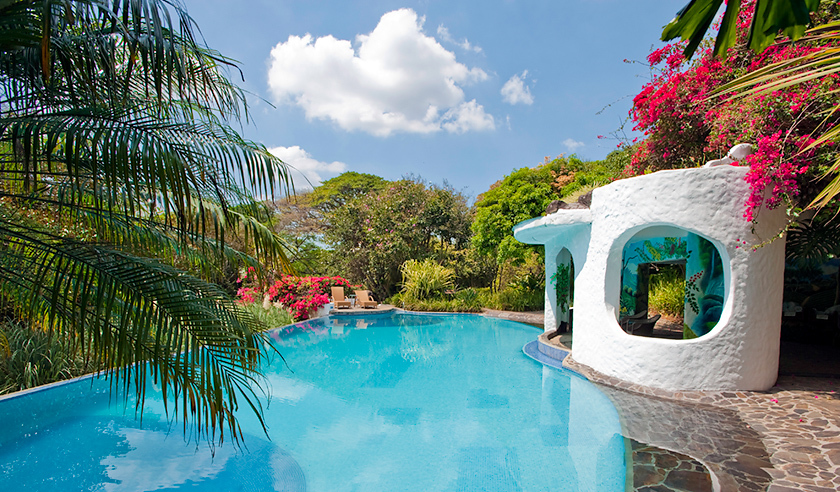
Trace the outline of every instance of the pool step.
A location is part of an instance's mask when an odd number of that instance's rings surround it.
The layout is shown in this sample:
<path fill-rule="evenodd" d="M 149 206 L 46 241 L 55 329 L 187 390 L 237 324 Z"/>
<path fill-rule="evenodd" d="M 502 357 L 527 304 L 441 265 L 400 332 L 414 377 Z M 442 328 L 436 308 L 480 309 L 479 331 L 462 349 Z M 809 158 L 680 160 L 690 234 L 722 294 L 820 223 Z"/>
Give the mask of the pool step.
<path fill-rule="evenodd" d="M 565 357 L 569 355 L 568 351 L 542 343 L 539 339 L 529 342 L 523 347 L 523 351 L 526 355 L 543 364 L 560 369 L 563 368 L 562 364 Z"/>

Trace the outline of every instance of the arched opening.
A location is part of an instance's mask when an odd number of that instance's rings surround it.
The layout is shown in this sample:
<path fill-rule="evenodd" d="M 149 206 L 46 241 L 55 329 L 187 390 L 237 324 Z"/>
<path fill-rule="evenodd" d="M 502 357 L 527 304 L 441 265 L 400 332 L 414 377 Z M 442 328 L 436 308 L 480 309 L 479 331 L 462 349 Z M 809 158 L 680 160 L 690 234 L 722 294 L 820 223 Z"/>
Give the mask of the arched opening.
<path fill-rule="evenodd" d="M 562 248 L 556 257 L 556 270 L 550 277 L 555 296 L 555 317 L 557 324 L 557 329 L 550 338 L 556 336 L 560 336 L 560 342 L 571 348 L 573 324 L 574 290 L 574 283 L 575 271 L 573 258 L 570 251 L 566 248 Z"/>
<path fill-rule="evenodd" d="M 622 253 L 621 288 L 618 322 L 624 331 L 632 335 L 683 340 L 704 336 L 716 326 L 722 314 L 725 293 L 724 270 L 720 253 L 714 243 L 699 235 L 673 226 L 653 226 L 641 230 L 625 243 Z"/>

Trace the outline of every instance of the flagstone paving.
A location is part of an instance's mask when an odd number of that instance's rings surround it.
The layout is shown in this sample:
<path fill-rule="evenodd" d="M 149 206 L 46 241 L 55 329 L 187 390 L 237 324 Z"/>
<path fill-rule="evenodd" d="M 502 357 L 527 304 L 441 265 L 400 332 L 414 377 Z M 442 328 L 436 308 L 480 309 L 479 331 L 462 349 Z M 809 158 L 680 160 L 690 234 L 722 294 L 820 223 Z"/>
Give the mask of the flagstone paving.
<path fill-rule="evenodd" d="M 776 385 L 768 391 L 706 391 L 672 392 L 636 385 L 603 375 L 567 357 L 563 365 L 594 381 L 609 396 L 619 410 L 626 436 L 639 442 L 681 453 L 702 463 L 710 470 L 722 491 L 750 490 L 774 492 L 802 491 L 823 492 L 840 490 L 840 378 L 781 376 Z M 649 483 L 636 481 L 636 490 L 680 490 L 673 488 L 665 488 L 659 473 L 651 473 Z"/>

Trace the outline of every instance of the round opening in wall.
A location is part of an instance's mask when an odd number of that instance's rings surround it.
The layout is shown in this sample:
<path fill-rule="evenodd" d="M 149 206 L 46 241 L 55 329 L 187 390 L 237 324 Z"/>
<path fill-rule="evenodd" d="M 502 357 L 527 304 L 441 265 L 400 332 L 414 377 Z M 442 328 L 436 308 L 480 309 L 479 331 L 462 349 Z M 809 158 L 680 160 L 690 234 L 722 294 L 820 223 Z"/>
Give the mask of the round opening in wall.
<path fill-rule="evenodd" d="M 724 301 L 724 270 L 720 252 L 712 242 L 697 234 L 672 226 L 652 226 L 641 230 L 627 241 L 622 252 L 621 289 L 618 323 L 625 332 L 632 335 L 672 339 L 691 339 L 706 335 L 716 326 L 722 314 Z"/>

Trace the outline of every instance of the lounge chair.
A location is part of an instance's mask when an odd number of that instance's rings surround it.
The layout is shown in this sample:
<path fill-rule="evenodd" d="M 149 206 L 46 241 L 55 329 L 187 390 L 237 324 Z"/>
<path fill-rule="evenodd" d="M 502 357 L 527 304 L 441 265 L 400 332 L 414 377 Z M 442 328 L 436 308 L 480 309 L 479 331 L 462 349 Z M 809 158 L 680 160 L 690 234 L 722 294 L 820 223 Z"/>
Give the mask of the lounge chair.
<path fill-rule="evenodd" d="M 631 316 L 624 318 L 621 324 L 622 328 L 629 334 L 640 336 L 651 336 L 653 331 L 654 326 L 661 316 L 660 313 L 650 318 L 647 318 L 647 313 L 643 312 L 641 317 L 638 315 Z"/>
<path fill-rule="evenodd" d="M 334 307 L 337 309 L 346 308 L 351 308 L 351 301 L 345 298 L 344 293 L 344 287 L 331 287 L 331 292 L 333 300 Z"/>
<path fill-rule="evenodd" d="M 355 290 L 356 300 L 356 307 L 367 308 L 377 308 L 378 302 L 374 300 L 372 295 L 370 291 L 364 290 Z"/>

